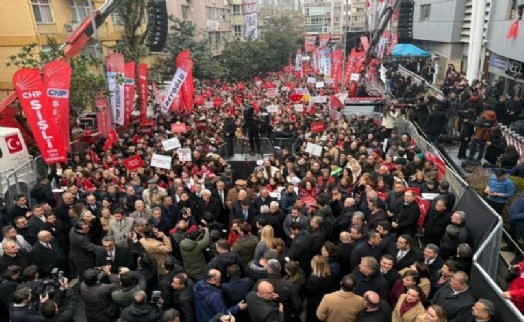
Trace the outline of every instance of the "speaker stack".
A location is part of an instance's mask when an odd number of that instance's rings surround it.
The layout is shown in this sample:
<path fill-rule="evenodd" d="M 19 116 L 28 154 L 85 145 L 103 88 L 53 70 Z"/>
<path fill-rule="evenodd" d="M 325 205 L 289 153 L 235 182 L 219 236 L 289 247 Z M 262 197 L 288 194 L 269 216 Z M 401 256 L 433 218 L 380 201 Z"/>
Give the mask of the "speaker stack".
<path fill-rule="evenodd" d="M 412 43 L 413 37 L 413 28 L 414 6 L 414 1 L 410 0 L 402 0 L 399 5 L 398 32 L 398 43 L 404 44 L 408 43 Z"/>
<path fill-rule="evenodd" d="M 166 1 L 164 0 L 150 0 L 147 4 L 147 13 L 148 21 L 147 30 L 146 45 L 151 52 L 159 52 L 163 51 L 166 43 L 168 31 L 168 17 Z"/>

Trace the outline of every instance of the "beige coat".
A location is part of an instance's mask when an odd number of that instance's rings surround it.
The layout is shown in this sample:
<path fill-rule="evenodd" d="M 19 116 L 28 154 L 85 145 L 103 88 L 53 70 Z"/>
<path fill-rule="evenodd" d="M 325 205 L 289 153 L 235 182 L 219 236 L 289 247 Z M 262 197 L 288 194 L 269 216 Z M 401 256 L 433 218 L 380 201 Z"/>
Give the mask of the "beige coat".
<path fill-rule="evenodd" d="M 124 247 L 128 247 L 126 234 L 132 231 L 134 219 L 128 217 L 124 217 L 122 223 L 121 227 L 118 222 L 114 219 L 110 220 L 109 225 L 108 235 L 114 237 L 116 245 Z"/>
<path fill-rule="evenodd" d="M 400 316 L 400 308 L 402 304 L 406 298 L 406 294 L 402 294 L 399 299 L 392 314 L 392 322 L 426 322 L 426 312 L 423 306 L 420 302 L 414 307 L 407 311 L 404 315 Z"/>
<path fill-rule="evenodd" d="M 331 322 L 337 322 L 341 321 L 348 322 L 355 322 L 359 312 L 365 308 L 363 297 L 357 295 L 352 292 L 346 292 L 341 290 L 324 295 L 322 300 L 316 311 L 317 318 L 322 321 Z"/>
<path fill-rule="evenodd" d="M 157 266 L 157 270 L 159 275 L 164 275 L 168 273 L 164 267 L 164 261 L 166 256 L 172 252 L 172 246 L 171 241 L 169 237 L 165 236 L 162 241 L 152 238 L 144 238 L 140 239 L 140 242 L 148 254 L 155 259 Z"/>

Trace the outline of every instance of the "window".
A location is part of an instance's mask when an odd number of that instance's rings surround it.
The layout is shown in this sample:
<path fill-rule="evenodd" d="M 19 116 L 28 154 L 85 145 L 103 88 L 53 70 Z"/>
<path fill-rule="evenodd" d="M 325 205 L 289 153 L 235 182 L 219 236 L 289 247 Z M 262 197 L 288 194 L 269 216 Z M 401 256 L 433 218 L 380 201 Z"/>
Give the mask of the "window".
<path fill-rule="evenodd" d="M 49 0 L 31 0 L 31 3 L 35 20 L 38 23 L 53 23 L 53 19 L 50 2 Z"/>
<path fill-rule="evenodd" d="M 70 3 L 72 15 L 72 21 L 75 23 L 84 22 L 85 18 L 91 15 L 91 8 L 88 1 L 86 0 L 70 0 Z"/>
<path fill-rule="evenodd" d="M 187 5 L 181 5 L 182 20 L 187 21 L 185 20 L 189 20 L 189 13 L 190 7 Z"/>
<path fill-rule="evenodd" d="M 430 13 L 431 5 L 429 4 L 425 4 L 427 5 L 421 5 L 420 8 L 420 17 L 419 21 L 429 21 L 430 17 Z"/>
<path fill-rule="evenodd" d="M 242 15 L 242 6 L 240 5 L 233 5 L 233 15 L 236 16 Z"/>
<path fill-rule="evenodd" d="M 234 28 L 234 33 L 235 37 L 242 37 L 243 35 L 242 30 L 242 26 L 238 25 L 235 25 Z"/>
<path fill-rule="evenodd" d="M 111 14 L 111 17 L 113 25 L 123 26 L 124 24 L 124 22 L 121 16 L 116 12 L 115 12 Z"/>

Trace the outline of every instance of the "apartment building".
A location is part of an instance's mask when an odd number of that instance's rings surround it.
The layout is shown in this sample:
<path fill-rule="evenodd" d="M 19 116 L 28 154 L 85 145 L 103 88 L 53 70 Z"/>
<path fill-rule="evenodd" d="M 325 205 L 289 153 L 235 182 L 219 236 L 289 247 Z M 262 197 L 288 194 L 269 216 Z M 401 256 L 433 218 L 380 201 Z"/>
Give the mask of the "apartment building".
<path fill-rule="evenodd" d="M 303 7 L 305 19 L 305 32 L 311 34 L 343 34 L 344 31 L 366 31 L 366 0 L 330 0 L 326 1 L 320 0 L 304 0 Z"/>

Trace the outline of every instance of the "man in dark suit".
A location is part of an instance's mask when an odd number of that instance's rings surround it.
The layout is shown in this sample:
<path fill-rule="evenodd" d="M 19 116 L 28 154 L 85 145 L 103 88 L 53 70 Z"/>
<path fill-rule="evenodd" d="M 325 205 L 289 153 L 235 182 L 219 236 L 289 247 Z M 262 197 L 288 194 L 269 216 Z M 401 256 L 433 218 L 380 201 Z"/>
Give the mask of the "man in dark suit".
<path fill-rule="evenodd" d="M 266 187 L 262 187 L 259 192 L 259 194 L 255 199 L 254 204 L 254 208 L 258 210 L 262 205 L 266 205 L 269 207 L 271 202 L 277 200 L 269 195 L 269 191 Z"/>
<path fill-rule="evenodd" d="M 415 194 L 411 191 L 407 191 L 404 195 L 405 204 L 401 208 L 396 221 L 392 223 L 392 227 L 396 229 L 397 236 L 407 234 L 413 237 L 415 236 L 417 229 L 417 224 L 420 214 L 420 210 L 416 201 L 415 200 Z"/>
<path fill-rule="evenodd" d="M 96 252 L 95 265 L 98 267 L 107 265 L 111 265 L 111 273 L 118 273 L 121 267 L 126 267 L 130 269 L 135 269 L 130 251 L 127 248 L 115 245 L 114 237 L 110 236 L 107 236 L 102 239 L 103 249 Z"/>
<path fill-rule="evenodd" d="M 86 210 L 92 211 L 90 212 L 97 217 L 100 217 L 100 212 L 102 207 L 101 203 L 96 200 L 96 198 L 94 194 L 90 193 L 85 198 L 85 204 Z"/>
<path fill-rule="evenodd" d="M 204 189 L 201 194 L 202 197 L 197 201 L 198 217 L 200 221 L 204 217 L 204 213 L 208 212 L 212 214 L 216 218 L 220 217 L 221 211 L 222 211 L 220 201 L 212 196 L 211 191 Z"/>
<path fill-rule="evenodd" d="M 438 197 L 433 203 L 432 207 L 429 210 L 425 218 L 424 231 L 424 242 L 427 244 L 431 244 L 440 245 L 441 240 L 444 235 L 447 225 L 451 223 L 451 213 L 447 209 L 446 200 L 442 198 Z"/>
<path fill-rule="evenodd" d="M 401 276 L 398 271 L 394 268 L 394 265 L 395 261 L 393 256 L 389 254 L 385 254 L 381 257 L 380 262 L 380 270 L 382 274 L 388 283 L 390 290 L 392 289 L 396 281 L 401 278 Z"/>
<path fill-rule="evenodd" d="M 173 224 L 177 224 L 180 214 L 180 210 L 177 206 L 177 204 L 173 202 L 173 198 L 171 195 L 167 195 L 162 197 L 162 205 L 160 206 L 162 213 L 162 217 L 168 218 Z"/>
<path fill-rule="evenodd" d="M 196 317 L 194 305 L 193 290 L 194 282 L 190 279 L 189 279 L 185 273 L 179 273 L 174 277 L 171 285 L 174 291 L 173 302 L 173 306 L 177 307 L 177 308 L 180 313 L 181 321 L 188 322 L 196 322 Z"/>
<path fill-rule="evenodd" d="M 14 225 L 14 219 L 17 217 L 22 216 L 28 218 L 27 214 L 32 211 L 31 210 L 28 205 L 28 201 L 27 197 L 23 194 L 15 194 L 14 197 L 14 204 L 13 206 L 6 215 L 8 223 L 9 224 Z"/>
<path fill-rule="evenodd" d="M 37 234 L 38 241 L 34 244 L 30 254 L 33 263 L 37 265 L 40 278 L 46 278 L 50 276 L 53 269 L 57 267 L 60 271 L 67 272 L 67 262 L 65 254 L 62 249 L 54 239 L 50 231 L 46 230 L 42 230 Z"/>
<path fill-rule="evenodd" d="M 444 263 L 444 260 L 438 256 L 438 253 L 439 249 L 437 245 L 433 244 L 428 244 L 424 249 L 423 253 L 424 259 L 425 264 L 428 265 L 430 279 L 437 276 Z"/>
<path fill-rule="evenodd" d="M 28 222 L 30 231 L 33 236 L 37 236 L 38 233 L 44 225 L 45 222 L 46 224 L 46 219 L 44 214 L 44 210 L 41 204 L 36 204 L 38 205 L 33 206 L 32 211 L 33 214 L 31 218 L 30 218 Z"/>
<path fill-rule="evenodd" d="M 216 219 L 220 222 L 224 224 L 228 224 L 229 220 L 229 210 L 226 205 L 226 199 L 228 194 L 228 190 L 225 185 L 226 184 L 222 181 L 217 181 L 216 185 L 216 189 L 212 191 L 212 198 L 219 201 L 219 203 L 221 211 L 219 215 Z"/>
<path fill-rule="evenodd" d="M 366 241 L 358 244 L 353 251 L 351 255 L 351 259 L 350 264 L 351 262 L 350 270 L 353 271 L 360 262 L 361 258 L 370 256 L 375 258 L 379 261 L 382 255 L 382 250 L 380 246 L 381 237 L 379 233 L 375 231 L 369 231 L 367 235 Z"/>
<path fill-rule="evenodd" d="M 162 210 L 158 207 L 156 207 L 152 209 L 152 217 L 149 221 L 149 224 L 151 224 L 166 235 L 167 237 L 169 234 L 169 232 L 174 225 L 173 224 L 170 220 L 162 215 Z"/>
<path fill-rule="evenodd" d="M 282 237 L 282 229 L 278 218 L 270 213 L 270 208 L 266 205 L 262 205 L 260 208 L 256 209 L 259 213 L 254 219 L 254 224 L 252 228 L 252 231 L 255 235 L 257 231 L 257 223 L 259 223 L 258 227 L 259 226 L 269 225 L 273 227 L 275 237 Z"/>
<path fill-rule="evenodd" d="M 469 278 L 467 274 L 461 271 L 453 273 L 450 283 L 447 283 L 435 293 L 432 300 L 432 304 L 437 304 L 444 308 L 447 317 L 447 321 L 451 322 L 468 321 L 468 319 L 471 315 L 472 310 L 471 309 L 475 302 L 474 298 L 468 286 L 469 282 Z"/>
<path fill-rule="evenodd" d="M 254 218 L 256 217 L 257 211 L 253 208 L 251 207 L 251 203 L 249 200 L 245 199 L 239 202 L 240 206 L 240 210 L 236 207 L 234 207 L 233 219 L 241 219 L 248 223 L 248 224 L 252 226 L 254 222 Z"/>
<path fill-rule="evenodd" d="M 310 224 L 311 248 L 310 250 L 313 257 L 314 256 L 320 254 L 322 246 L 327 239 L 327 235 L 324 226 L 324 218 L 320 216 L 315 216 L 311 219 Z"/>
<path fill-rule="evenodd" d="M 292 240 L 291 245 L 289 251 L 289 258 L 292 260 L 297 261 L 302 269 L 306 276 L 309 276 L 311 272 L 311 237 L 302 225 L 298 222 L 293 222 L 290 226 L 291 236 Z"/>
<path fill-rule="evenodd" d="M 398 237 L 397 242 L 397 249 L 398 251 L 396 255 L 396 262 L 394 267 L 399 271 L 403 269 L 412 265 L 415 261 L 424 259 L 422 255 L 412 247 L 413 243 L 413 238 L 409 235 L 405 234 Z"/>
<path fill-rule="evenodd" d="M 66 192 L 61 195 L 62 200 L 60 204 L 57 208 L 55 212 L 56 218 L 62 222 L 64 226 L 64 231 L 69 232 L 69 231 L 71 227 L 71 219 L 69 215 L 69 212 L 73 205 L 75 200 L 73 194 L 69 192 Z"/>

